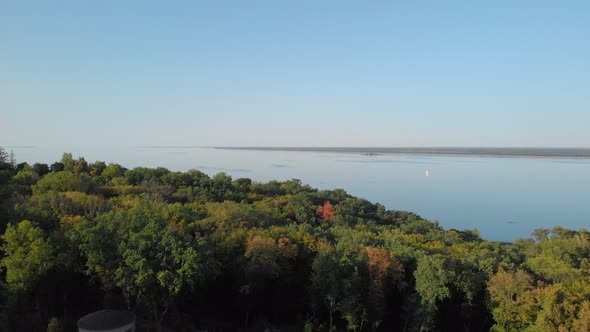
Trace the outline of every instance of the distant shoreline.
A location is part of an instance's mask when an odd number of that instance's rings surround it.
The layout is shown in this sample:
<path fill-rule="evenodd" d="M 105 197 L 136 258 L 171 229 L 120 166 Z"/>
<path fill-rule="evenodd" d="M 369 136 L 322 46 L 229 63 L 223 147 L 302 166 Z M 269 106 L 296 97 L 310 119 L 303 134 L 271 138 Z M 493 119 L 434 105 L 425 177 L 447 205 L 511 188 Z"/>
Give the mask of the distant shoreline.
<path fill-rule="evenodd" d="M 464 148 L 460 147 L 454 148 L 407 148 L 403 147 L 397 148 L 357 147 L 358 148 L 346 147 L 213 147 L 214 149 L 231 150 L 270 151 L 311 152 L 342 153 L 361 154 L 371 156 L 376 156 L 386 154 L 428 155 L 447 156 L 468 156 L 491 157 L 505 157 L 516 158 L 520 157 L 535 158 L 569 158 L 590 159 L 590 148 Z"/>

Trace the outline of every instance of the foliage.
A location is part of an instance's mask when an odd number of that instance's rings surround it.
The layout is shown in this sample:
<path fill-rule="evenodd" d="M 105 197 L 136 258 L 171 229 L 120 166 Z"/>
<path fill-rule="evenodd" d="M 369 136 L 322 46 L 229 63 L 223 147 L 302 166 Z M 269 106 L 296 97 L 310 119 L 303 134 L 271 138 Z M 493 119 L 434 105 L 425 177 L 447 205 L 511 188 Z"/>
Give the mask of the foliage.
<path fill-rule="evenodd" d="M 2 237 L 4 244 L 2 248 L 5 255 L 0 264 L 6 269 L 6 281 L 10 288 L 17 290 L 30 290 L 35 287 L 38 282 L 53 265 L 53 249 L 50 242 L 44 238 L 41 230 L 33 225 L 30 221 L 25 220 L 16 225 L 8 225 L 5 233 Z"/>
<path fill-rule="evenodd" d="M 64 330 L 59 319 L 58 319 L 54 317 L 49 321 L 47 328 L 47 332 L 63 332 Z"/>
<path fill-rule="evenodd" d="M 422 256 L 418 261 L 417 269 L 414 273 L 416 284 L 416 289 L 420 296 L 423 304 L 434 305 L 450 296 L 450 290 L 448 286 L 454 276 L 451 270 L 445 267 L 445 263 L 444 259 L 438 256 L 430 255 Z"/>
<path fill-rule="evenodd" d="M 72 191 L 77 191 L 87 193 L 93 189 L 94 185 L 93 181 L 88 174 L 79 174 L 67 171 L 61 171 L 63 172 L 50 173 L 39 180 L 32 188 L 35 194 L 41 194 L 50 191 L 57 191 L 61 192 Z"/>
<path fill-rule="evenodd" d="M 318 207 L 317 209 L 317 213 L 319 217 L 323 220 L 329 220 L 333 218 L 335 214 L 332 205 L 330 201 L 326 201 L 323 205 Z"/>
<path fill-rule="evenodd" d="M 510 244 L 483 240 L 476 230 L 447 230 L 410 212 L 392 210 L 346 193 L 343 189 L 316 190 L 298 180 L 259 182 L 222 173 L 211 176 L 195 169 L 180 173 L 162 168 L 139 167 L 129 170 L 120 165 L 86 161 L 66 153 L 56 164 L 17 164 L 0 148 L 0 216 L 4 228 L 1 263 L 7 299 L 2 302 L 0 317 L 15 317 L 15 322 L 2 322 L 11 330 L 34 330 L 73 326 L 74 320 L 103 305 L 103 296 L 121 298 L 118 307 L 127 306 L 143 321 L 151 320 L 155 326 L 181 330 L 210 321 L 222 321 L 235 330 L 265 326 L 320 331 L 425 331 L 429 330 L 562 331 L 587 331 L 590 327 L 590 234 L 585 230 L 573 231 L 559 227 L 534 231 L 534 239 L 522 239 Z"/>

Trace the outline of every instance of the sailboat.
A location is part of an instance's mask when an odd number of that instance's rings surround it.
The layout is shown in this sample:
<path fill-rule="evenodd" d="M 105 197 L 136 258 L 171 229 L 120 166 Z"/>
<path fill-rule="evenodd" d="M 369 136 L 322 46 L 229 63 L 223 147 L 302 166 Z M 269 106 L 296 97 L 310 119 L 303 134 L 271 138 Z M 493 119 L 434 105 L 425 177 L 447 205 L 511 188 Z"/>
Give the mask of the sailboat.
<path fill-rule="evenodd" d="M 426 170 L 425 175 L 427 178 L 428 176 L 429 178 L 430 174 L 429 170 Z"/>

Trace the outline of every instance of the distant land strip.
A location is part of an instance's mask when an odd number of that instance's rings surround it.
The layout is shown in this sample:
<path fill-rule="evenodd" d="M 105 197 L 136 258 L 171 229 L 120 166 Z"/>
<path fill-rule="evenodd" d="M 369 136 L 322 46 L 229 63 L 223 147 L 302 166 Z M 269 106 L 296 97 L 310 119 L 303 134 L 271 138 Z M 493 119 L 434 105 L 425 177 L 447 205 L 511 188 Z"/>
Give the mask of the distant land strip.
<path fill-rule="evenodd" d="M 315 152 L 347 153 L 373 155 L 389 154 L 439 155 L 473 156 L 496 157 L 536 157 L 559 158 L 590 158 L 590 148 L 504 148 L 498 147 L 492 148 L 454 147 L 443 148 L 437 147 L 423 147 L 418 148 L 408 147 L 214 147 L 215 149 L 236 150 L 275 151 Z"/>
<path fill-rule="evenodd" d="M 15 148 L 36 148 L 36 146 L 32 145 L 10 145 L 8 146 L 3 146 L 3 148 L 8 148 L 6 149 Z"/>

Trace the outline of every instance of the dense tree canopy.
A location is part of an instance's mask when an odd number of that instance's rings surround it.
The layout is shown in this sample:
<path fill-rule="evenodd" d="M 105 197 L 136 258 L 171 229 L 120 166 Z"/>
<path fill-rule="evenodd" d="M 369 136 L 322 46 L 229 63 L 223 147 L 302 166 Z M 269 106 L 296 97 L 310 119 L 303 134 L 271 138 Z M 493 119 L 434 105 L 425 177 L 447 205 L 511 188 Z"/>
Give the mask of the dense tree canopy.
<path fill-rule="evenodd" d="M 67 154 L 55 164 L 17 164 L 0 148 L 0 212 L 2 232 L 0 328 L 9 331 L 75 330 L 75 320 L 92 311 L 104 308 L 128 308 L 137 314 L 139 327 L 177 331 L 221 328 L 225 330 L 338 331 L 589 331 L 590 325 L 590 235 L 586 230 L 546 229 L 534 231 L 533 238 L 504 243 L 483 240 L 476 231 L 447 230 L 410 212 L 392 210 L 352 196 L 341 190 L 316 190 L 296 180 L 262 183 L 221 173 L 211 176 L 196 170 L 175 173 L 163 168 L 126 168 L 121 165 L 87 161 Z"/>

